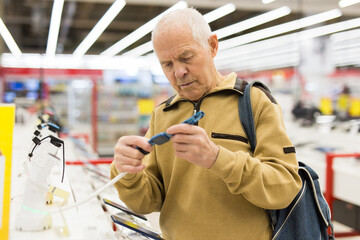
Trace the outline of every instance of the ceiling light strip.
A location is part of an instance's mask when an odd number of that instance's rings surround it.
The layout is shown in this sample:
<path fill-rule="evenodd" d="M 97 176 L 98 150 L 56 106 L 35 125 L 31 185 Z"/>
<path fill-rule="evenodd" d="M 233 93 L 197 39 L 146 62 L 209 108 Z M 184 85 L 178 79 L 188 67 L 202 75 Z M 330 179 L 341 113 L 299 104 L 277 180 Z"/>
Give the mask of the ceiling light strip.
<path fill-rule="evenodd" d="M 360 64 L 360 58 L 359 56 L 357 57 L 355 59 L 355 57 L 352 59 L 347 59 L 340 61 L 335 61 L 334 60 L 333 65 L 338 66 L 347 66 Z"/>
<path fill-rule="evenodd" d="M 341 11 L 337 9 L 328 11 L 307 17 L 297 20 L 278 25 L 250 33 L 240 36 L 232 38 L 231 39 L 219 42 L 219 50 L 225 49 L 241 45 L 263 39 L 284 33 L 317 24 L 331 19 L 336 18 L 341 16 Z"/>
<path fill-rule="evenodd" d="M 50 26 L 47 44 L 46 55 L 50 56 L 54 56 L 56 54 L 56 50 L 59 32 L 60 26 L 61 18 L 64 2 L 64 0 L 54 0 L 54 2 L 51 17 Z"/>
<path fill-rule="evenodd" d="M 225 49 L 219 52 L 216 58 L 217 60 L 225 58 L 228 56 L 232 58 L 238 56 L 243 52 L 247 52 L 248 53 L 252 52 L 263 51 L 270 48 L 274 48 L 279 46 L 283 46 L 286 44 L 292 43 L 296 44 L 298 42 L 308 39 L 325 35 L 332 34 L 335 36 L 333 33 L 342 31 L 347 30 L 353 28 L 360 27 L 360 17 L 355 19 L 349 20 L 319 27 L 294 33 L 257 42 L 249 44 L 243 45 L 233 48 Z M 346 31 L 350 34 L 354 33 L 351 31 Z"/>
<path fill-rule="evenodd" d="M 122 56 L 137 57 L 142 55 L 153 50 L 153 46 L 151 41 L 149 41 L 129 51 L 122 54 Z"/>
<path fill-rule="evenodd" d="M 264 4 L 268 4 L 275 1 L 276 0 L 262 0 L 263 5 Z"/>
<path fill-rule="evenodd" d="M 253 72 L 263 71 L 266 70 L 279 69 L 288 68 L 297 66 L 300 64 L 300 60 L 298 59 L 294 59 L 290 61 L 272 63 L 268 65 L 263 65 L 253 66 L 249 69 Z"/>
<path fill-rule="evenodd" d="M 214 31 L 214 34 L 216 34 L 219 40 L 220 39 L 240 32 L 260 25 L 274 20 L 287 15 L 291 13 L 291 9 L 289 7 L 285 6 L 280 8 L 279 8 L 260 15 L 255 17 L 250 18 L 246 20 L 236 23 L 218 30 Z"/>
<path fill-rule="evenodd" d="M 18 57 L 22 55 L 22 53 L 12 36 L 11 34 L 8 30 L 2 19 L 0 17 L 0 33 L 6 44 L 13 55 Z"/>
<path fill-rule="evenodd" d="M 301 32 L 300 31 L 301 35 L 299 35 L 299 40 L 303 40 L 311 38 L 313 38 L 330 34 L 358 27 L 360 26 L 360 18 L 355 18 L 353 19 L 336 23 L 323 26 L 312 29 L 306 30 Z"/>
<path fill-rule="evenodd" d="M 235 11 L 236 8 L 234 4 L 230 3 L 229 3 L 214 10 L 204 15 L 205 21 L 209 23 L 210 22 L 212 22 L 218 19 Z"/>
<path fill-rule="evenodd" d="M 130 45 L 132 44 L 147 34 L 152 31 L 156 24 L 163 15 L 172 10 L 186 8 L 188 4 L 184 1 L 180 1 L 159 15 L 143 25 L 122 39 L 109 48 L 103 52 L 102 51 L 101 55 L 108 56 L 114 56 Z"/>
<path fill-rule="evenodd" d="M 354 29 L 356 30 L 351 30 L 339 33 L 333 34 L 330 37 L 331 42 L 334 43 L 345 41 L 353 39 L 360 38 L 360 29 Z"/>
<path fill-rule="evenodd" d="M 229 59 L 239 58 L 238 62 L 240 65 L 242 59 L 240 56 L 244 53 L 249 54 L 253 52 L 264 51 L 264 50 L 287 44 L 292 43 L 296 44 L 298 42 L 313 38 L 330 34 L 341 31 L 347 30 L 353 28 L 360 27 L 360 18 L 349 20 L 332 24 L 327 25 L 303 31 L 296 33 L 286 35 L 250 44 L 244 45 L 239 47 L 227 49 L 219 52 L 220 59 L 215 59 L 219 62 Z"/>
<path fill-rule="evenodd" d="M 354 41 L 347 41 L 346 43 L 340 44 L 333 44 L 332 42 L 331 46 L 331 50 L 336 51 L 340 51 L 356 48 L 360 47 L 360 41 L 356 40 L 352 40 Z"/>
<path fill-rule="evenodd" d="M 267 66 L 276 64 L 281 63 L 287 63 L 287 62 L 291 63 L 295 61 L 297 62 L 300 61 L 300 54 L 298 53 L 293 52 L 291 53 L 276 56 L 250 60 L 248 61 L 240 63 L 242 64 L 235 63 L 229 67 L 232 67 L 229 69 L 237 70 L 240 68 L 247 67 L 248 69 L 255 68 L 262 66 Z"/>
<path fill-rule="evenodd" d="M 234 11 L 235 11 L 235 6 L 232 4 L 227 4 L 214 10 L 204 15 L 204 18 L 207 23 L 209 23 L 229 14 Z M 150 41 L 137 47 L 123 54 L 124 56 L 128 56 L 137 57 L 142 55 L 153 50 L 152 42 Z"/>
<path fill-rule="evenodd" d="M 360 0 L 343 0 L 339 1 L 338 5 L 342 8 L 344 8 L 355 4 L 360 3 Z"/>
<path fill-rule="evenodd" d="M 103 32 L 119 13 L 122 10 L 126 3 L 124 0 L 116 0 L 111 6 L 108 10 L 85 38 L 76 49 L 73 54 L 74 56 L 79 57 L 83 56 L 89 49 L 99 37 Z"/>
<path fill-rule="evenodd" d="M 280 56 L 263 59 L 250 61 L 245 62 L 241 64 L 235 64 L 231 66 L 219 66 L 218 69 L 221 70 L 241 71 L 245 70 L 249 70 L 256 71 L 274 68 L 285 67 L 295 66 L 299 64 L 300 60 L 300 58 L 299 54 L 294 53 L 292 54 L 282 55 Z"/>
<path fill-rule="evenodd" d="M 299 51 L 300 50 L 299 46 L 294 45 L 292 46 L 287 46 L 279 49 L 270 49 L 267 51 L 261 51 L 257 53 L 243 52 L 241 54 L 237 53 L 240 60 L 240 62 L 244 62 L 255 59 L 262 59 L 268 57 L 272 57 L 286 54 L 295 53 Z M 223 65 L 234 63 L 234 58 L 230 56 L 224 59 L 215 61 L 216 64 Z"/>
<path fill-rule="evenodd" d="M 258 42 L 247 44 L 232 48 L 227 49 L 220 51 L 219 52 L 215 59 L 215 60 L 220 61 L 224 59 L 240 57 L 243 53 L 246 54 L 252 54 L 254 53 L 266 51 L 270 49 L 281 48 L 286 48 L 293 45 L 297 45 L 297 35 L 299 34 L 287 34 L 289 35 L 282 36 L 260 41 Z"/>
<path fill-rule="evenodd" d="M 332 58 L 333 61 L 343 60 L 345 59 L 360 58 L 360 48 L 352 48 L 354 49 L 349 49 L 341 51 L 336 51 L 332 52 L 333 57 Z"/>

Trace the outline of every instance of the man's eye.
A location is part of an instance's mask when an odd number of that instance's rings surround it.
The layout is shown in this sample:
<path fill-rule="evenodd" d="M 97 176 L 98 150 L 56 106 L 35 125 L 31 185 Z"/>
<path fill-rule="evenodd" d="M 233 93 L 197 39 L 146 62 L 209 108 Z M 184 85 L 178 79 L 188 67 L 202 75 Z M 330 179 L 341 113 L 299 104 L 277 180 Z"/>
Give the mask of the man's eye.
<path fill-rule="evenodd" d="M 164 63 L 161 65 L 165 68 L 169 68 L 173 65 L 172 64 L 171 62 L 166 62 L 168 63 Z"/>
<path fill-rule="evenodd" d="M 186 57 L 181 59 L 183 60 L 181 61 L 187 62 L 191 60 L 193 58 L 191 57 Z"/>

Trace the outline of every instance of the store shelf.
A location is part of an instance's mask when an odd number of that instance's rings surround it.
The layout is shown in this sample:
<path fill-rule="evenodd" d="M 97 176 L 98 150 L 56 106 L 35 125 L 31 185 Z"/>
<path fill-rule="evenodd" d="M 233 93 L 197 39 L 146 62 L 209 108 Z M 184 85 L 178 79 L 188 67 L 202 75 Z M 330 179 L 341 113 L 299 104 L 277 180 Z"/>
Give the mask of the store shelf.
<path fill-rule="evenodd" d="M 121 136 L 128 135 L 139 135 L 138 120 L 139 115 L 137 105 L 137 88 L 136 84 L 114 84 L 112 85 L 100 85 L 97 89 L 98 100 L 97 98 L 98 105 L 97 122 L 98 136 L 98 153 L 102 156 L 113 155 L 113 150 L 117 141 Z"/>

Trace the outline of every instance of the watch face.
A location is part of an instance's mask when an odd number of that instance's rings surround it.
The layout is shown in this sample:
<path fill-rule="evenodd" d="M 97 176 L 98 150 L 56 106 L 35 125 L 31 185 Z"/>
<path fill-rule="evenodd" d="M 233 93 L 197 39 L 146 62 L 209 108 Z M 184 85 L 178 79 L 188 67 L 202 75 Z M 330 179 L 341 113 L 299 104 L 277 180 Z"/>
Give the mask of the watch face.
<path fill-rule="evenodd" d="M 155 144 L 160 145 L 165 143 L 169 141 L 171 136 L 172 135 L 168 135 L 168 134 L 164 132 L 159 134 L 158 134 L 151 138 L 150 140 L 150 144 L 153 145 Z"/>

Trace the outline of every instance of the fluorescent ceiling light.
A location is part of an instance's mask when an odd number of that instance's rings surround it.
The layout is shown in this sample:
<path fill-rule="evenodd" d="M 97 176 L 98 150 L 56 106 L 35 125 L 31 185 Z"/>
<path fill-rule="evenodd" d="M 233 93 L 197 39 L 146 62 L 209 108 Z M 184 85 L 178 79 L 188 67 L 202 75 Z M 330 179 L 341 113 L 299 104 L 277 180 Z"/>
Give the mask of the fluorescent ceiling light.
<path fill-rule="evenodd" d="M 341 31 L 347 30 L 353 28 L 360 27 L 360 17 L 355 19 L 349 20 L 319 27 L 295 33 L 290 34 L 257 42 L 240 46 L 239 47 L 227 49 L 219 52 L 218 56 L 215 58 L 216 62 L 224 69 L 225 68 L 229 69 L 232 66 L 225 66 L 227 59 L 231 59 L 233 63 L 236 62 L 240 65 L 246 62 L 246 58 L 243 62 L 242 54 L 243 55 L 259 54 L 256 52 L 261 52 L 278 47 L 290 48 L 289 43 L 294 45 L 302 41 L 313 38 L 330 34 Z"/>
<path fill-rule="evenodd" d="M 344 32 L 334 34 L 330 36 L 330 38 L 333 43 L 345 41 L 352 39 L 360 38 L 360 29 L 355 29 L 357 30 L 352 30 Z"/>
<path fill-rule="evenodd" d="M 302 28 L 326 21 L 334 18 L 341 17 L 341 12 L 337 9 L 328 11 L 307 17 L 297 20 L 278 25 L 257 31 L 240 36 L 232 38 L 228 40 L 222 41 L 219 44 L 219 50 L 237 46 L 263 39 L 284 33 Z"/>
<path fill-rule="evenodd" d="M 252 60 L 247 61 L 239 63 L 234 63 L 233 65 L 229 66 L 222 66 L 218 67 L 218 69 L 223 70 L 227 69 L 235 71 L 242 70 L 248 70 L 257 71 L 262 70 L 282 67 L 286 67 L 298 65 L 300 61 L 300 57 L 298 53 L 292 53 L 288 54 L 276 56 L 264 58 Z"/>
<path fill-rule="evenodd" d="M 326 35 L 331 34 L 337 32 L 343 31 L 348 29 L 355 28 L 360 26 L 360 18 L 357 18 L 345 21 L 327 25 L 307 30 L 300 32 L 301 33 L 299 36 L 299 40 L 302 40 L 317 37 Z"/>
<path fill-rule="evenodd" d="M 235 5 L 231 3 L 229 3 L 210 12 L 204 15 L 205 20 L 207 23 L 212 22 L 218 19 L 235 11 Z"/>
<path fill-rule="evenodd" d="M 22 53 L 12 36 L 5 25 L 2 19 L 0 17 L 0 33 L 9 49 L 14 56 L 21 56 L 22 54 Z"/>
<path fill-rule="evenodd" d="M 48 56 L 44 54 L 29 54 L 23 53 L 20 59 L 9 53 L 5 53 L 1 55 L 0 65 L 4 67 L 21 68 L 37 68 L 66 69 L 90 69 L 113 70 L 127 70 L 135 67 L 143 69 L 150 69 L 151 65 L 156 61 L 149 61 L 145 57 L 139 58 L 131 58 L 119 56 L 110 57 L 94 55 L 85 55 L 81 58 L 76 58 L 71 54 L 57 54 L 54 56 Z"/>
<path fill-rule="evenodd" d="M 275 1 L 276 0 L 262 0 L 263 5 L 264 4 L 268 4 Z"/>
<path fill-rule="evenodd" d="M 229 14 L 234 11 L 235 11 L 235 6 L 232 4 L 227 4 L 214 10 L 204 15 L 204 18 L 207 23 L 209 23 Z M 153 50 L 152 42 L 150 41 L 137 47 L 123 54 L 125 56 L 131 56 L 135 57 L 140 56 L 144 54 Z"/>
<path fill-rule="evenodd" d="M 252 52 L 242 52 L 241 57 L 240 57 L 239 53 L 237 53 L 239 57 L 239 62 L 246 62 L 250 60 L 259 59 L 263 59 L 269 57 L 273 57 L 281 55 L 290 54 L 291 52 L 291 54 L 295 53 L 299 51 L 299 46 L 287 46 L 283 48 L 277 49 L 268 49 L 268 51 L 259 51 L 258 53 Z M 232 55 L 221 60 L 217 60 L 216 63 L 222 66 L 227 65 L 234 64 L 235 61 Z"/>
<path fill-rule="evenodd" d="M 251 66 L 250 70 L 254 72 L 268 70 L 275 69 L 279 69 L 293 67 L 298 66 L 300 62 L 300 59 L 289 59 L 291 60 L 287 60 L 276 62 L 269 62 L 269 64 L 265 65 L 261 65 Z M 241 70 L 240 68 L 238 71 Z M 247 70 L 245 69 L 244 69 L 242 70 Z"/>
<path fill-rule="evenodd" d="M 359 59 L 360 57 L 360 48 L 354 48 L 352 49 L 348 49 L 340 51 L 336 51 L 332 52 L 333 57 L 332 60 L 334 61 L 350 59 L 356 58 Z"/>
<path fill-rule="evenodd" d="M 260 41 L 254 43 L 243 45 L 240 46 L 219 51 L 218 55 L 215 57 L 215 61 L 220 61 L 224 59 L 231 58 L 237 58 L 241 59 L 240 56 L 244 54 L 253 54 L 253 53 L 266 51 L 270 49 L 283 48 L 287 48 L 296 45 L 297 37 L 297 34 L 287 34 L 289 35 L 282 36 Z"/>
<path fill-rule="evenodd" d="M 102 51 L 101 55 L 110 56 L 114 56 L 127 47 L 153 30 L 156 24 L 162 16 L 168 12 L 173 10 L 176 9 L 186 8 L 188 4 L 184 1 L 180 1 L 159 15 L 140 27 L 133 32 L 128 35 L 103 52 Z"/>
<path fill-rule="evenodd" d="M 333 61 L 335 66 L 342 66 L 355 65 L 360 64 L 360 56 L 358 55 L 356 56 L 352 56 L 351 58 L 341 59 L 335 60 Z"/>
<path fill-rule="evenodd" d="M 300 58 L 300 53 L 296 50 L 298 49 L 293 48 L 293 49 L 286 51 L 287 50 L 281 51 L 275 51 L 264 54 L 259 53 L 259 54 L 253 56 L 249 56 L 245 57 L 237 62 L 231 61 L 233 62 L 226 61 L 222 61 L 218 63 L 220 66 L 228 68 L 235 68 L 238 66 L 245 66 L 253 64 L 251 63 L 256 63 L 257 65 L 261 64 L 265 64 L 271 62 L 276 62 L 278 58 L 279 59 L 287 59 Z"/>
<path fill-rule="evenodd" d="M 54 2 L 51 17 L 50 26 L 47 44 L 46 54 L 50 56 L 54 56 L 56 52 L 58 37 L 60 26 L 61 18 L 64 2 L 64 0 L 54 0 Z"/>
<path fill-rule="evenodd" d="M 342 50 L 356 48 L 360 47 L 360 41 L 358 40 L 352 40 L 350 41 L 346 41 L 344 44 L 343 42 L 339 43 L 334 43 L 336 44 L 332 43 L 331 46 L 331 50 L 335 51 L 338 50 Z"/>
<path fill-rule="evenodd" d="M 325 35 L 332 34 L 331 36 L 332 43 L 345 40 L 360 37 L 360 29 L 352 30 L 347 30 L 353 28 L 360 27 L 360 18 L 356 18 L 358 19 L 354 19 L 332 24 L 327 25 L 315 28 L 294 33 L 268 39 L 232 48 L 220 50 L 215 60 L 220 60 L 226 58 L 233 58 L 238 56 L 242 54 L 250 54 L 253 52 L 259 52 L 278 47 L 287 47 L 287 44 L 296 44 L 301 41 L 308 39 Z M 333 33 L 338 32 L 340 33 L 333 34 Z"/>
<path fill-rule="evenodd" d="M 342 8 L 350 6 L 355 4 L 360 3 L 360 0 L 343 0 L 339 1 L 338 5 Z"/>
<path fill-rule="evenodd" d="M 137 57 L 142 55 L 153 50 L 152 42 L 150 41 L 148 42 L 143 44 L 121 55 L 126 56 L 128 56 Z"/>
<path fill-rule="evenodd" d="M 220 29 L 213 32 L 217 35 L 218 39 L 220 39 L 231 35 L 251 28 L 262 24 L 279 18 L 287 15 L 291 13 L 291 9 L 290 8 L 285 6 L 268 12 L 252 18 L 242 21 Z"/>
<path fill-rule="evenodd" d="M 108 10 L 85 38 L 76 49 L 73 54 L 74 55 L 78 57 L 84 55 L 108 26 L 123 8 L 125 6 L 126 2 L 123 0 L 116 0 L 111 6 Z"/>

